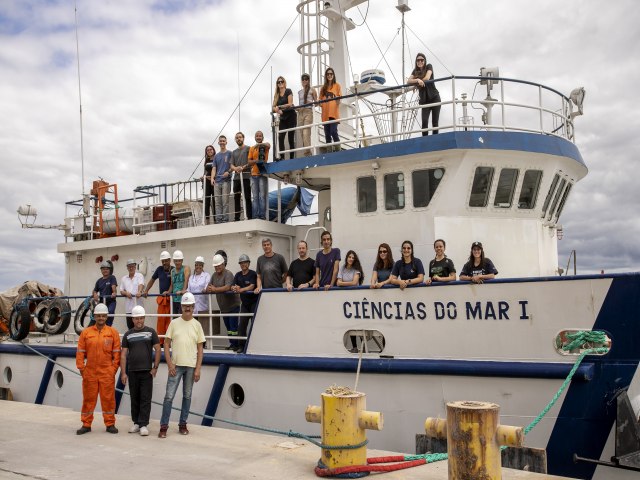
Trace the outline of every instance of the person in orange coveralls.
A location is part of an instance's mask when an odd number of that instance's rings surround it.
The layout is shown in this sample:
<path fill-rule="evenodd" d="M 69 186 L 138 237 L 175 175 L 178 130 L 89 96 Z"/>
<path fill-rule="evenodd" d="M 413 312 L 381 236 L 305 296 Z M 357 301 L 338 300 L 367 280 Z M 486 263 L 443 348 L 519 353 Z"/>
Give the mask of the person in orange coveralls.
<path fill-rule="evenodd" d="M 115 376 L 119 368 L 120 363 L 121 347 L 119 334 L 117 330 L 107 325 L 108 309 L 105 304 L 97 304 L 94 310 L 95 324 L 84 329 L 79 339 L 76 357 L 76 365 L 82 376 L 83 402 L 81 412 L 82 427 L 76 431 L 77 435 L 81 435 L 91 431 L 94 409 L 97 403 L 98 394 L 100 394 L 100 402 L 107 433 L 117 434 L 118 430 L 115 426 Z"/>

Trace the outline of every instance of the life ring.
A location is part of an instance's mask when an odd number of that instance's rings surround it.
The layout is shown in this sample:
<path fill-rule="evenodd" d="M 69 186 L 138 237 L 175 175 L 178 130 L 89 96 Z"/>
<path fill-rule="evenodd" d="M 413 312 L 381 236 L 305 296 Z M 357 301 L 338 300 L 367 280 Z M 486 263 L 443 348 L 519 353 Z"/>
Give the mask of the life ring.
<path fill-rule="evenodd" d="M 39 332 L 44 332 L 44 316 L 47 310 L 51 303 L 51 299 L 45 299 L 38 303 L 33 312 L 33 320 L 35 328 Z"/>
<path fill-rule="evenodd" d="M 71 307 L 68 301 L 64 299 L 56 298 L 51 301 L 51 302 L 44 315 L 44 328 L 45 332 L 52 335 L 64 333 L 69 326 L 71 318 Z"/>
<path fill-rule="evenodd" d="M 87 297 L 80 305 L 76 311 L 74 319 L 74 329 L 76 334 L 80 335 L 85 328 L 89 325 L 89 323 L 93 317 L 92 313 L 97 303 L 92 297 Z"/>
<path fill-rule="evenodd" d="M 9 326 L 11 339 L 19 342 L 28 336 L 31 323 L 31 315 L 28 306 L 21 305 L 23 306 L 14 306 L 11 312 Z"/>

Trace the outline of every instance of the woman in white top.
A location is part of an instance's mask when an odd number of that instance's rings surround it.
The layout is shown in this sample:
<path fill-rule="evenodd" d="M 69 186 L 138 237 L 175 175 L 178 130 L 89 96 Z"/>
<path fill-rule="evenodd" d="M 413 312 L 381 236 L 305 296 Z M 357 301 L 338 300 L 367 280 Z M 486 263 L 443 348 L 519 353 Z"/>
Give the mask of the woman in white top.
<path fill-rule="evenodd" d="M 197 256 L 195 260 L 194 272 L 189 279 L 188 287 L 188 291 L 194 294 L 195 299 L 194 314 L 195 315 L 199 313 L 208 313 L 209 309 L 209 295 L 201 295 L 205 293 L 208 285 L 210 283 L 211 275 L 203 270 L 204 266 L 204 258 L 201 256 Z"/>
<path fill-rule="evenodd" d="M 316 89 L 310 86 L 310 76 L 305 72 L 301 77 L 302 89 L 298 91 L 299 101 L 298 105 L 303 106 L 318 100 Z M 310 106 L 306 107 L 298 108 L 298 126 L 312 125 L 313 121 L 313 108 Z M 301 131 L 303 147 L 310 147 L 311 127 L 300 130 Z M 312 156 L 312 149 L 308 149 L 303 152 L 304 156 Z"/>
<path fill-rule="evenodd" d="M 352 286 L 357 286 L 362 284 L 364 279 L 363 270 L 357 254 L 353 250 L 349 250 L 345 258 L 345 263 L 340 269 L 337 279 L 337 286 L 341 287 Z"/>

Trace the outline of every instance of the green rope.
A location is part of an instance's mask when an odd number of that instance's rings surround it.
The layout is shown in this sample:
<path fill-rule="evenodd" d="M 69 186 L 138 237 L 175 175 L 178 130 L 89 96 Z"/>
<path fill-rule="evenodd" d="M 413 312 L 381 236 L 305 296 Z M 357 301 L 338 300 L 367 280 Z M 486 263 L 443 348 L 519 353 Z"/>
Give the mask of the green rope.
<path fill-rule="evenodd" d="M 609 351 L 609 347 L 598 347 L 584 350 L 578 357 L 572 368 L 563 383 L 554 395 L 551 400 L 531 423 L 524 428 L 524 434 L 526 435 L 534 428 L 535 428 L 544 417 L 556 403 L 571 381 L 583 360 L 587 355 L 598 354 L 603 354 Z M 573 333 L 567 334 L 567 338 L 572 341 L 568 344 L 563 346 L 562 349 L 568 351 L 581 347 L 588 343 L 604 345 L 607 338 L 605 333 L 601 331 L 581 331 Z M 429 453 L 420 455 L 405 455 L 405 460 L 409 460 L 426 459 L 427 463 L 437 462 L 448 458 L 448 454 L 444 453 L 440 453 L 432 454 Z M 501 446 L 501 450 L 508 448 L 508 446 Z"/>
<path fill-rule="evenodd" d="M 605 345 L 607 338 L 605 333 L 601 331 L 578 331 L 576 332 L 566 334 L 566 338 L 571 342 L 561 347 L 565 351 L 569 351 L 586 346 L 594 347 L 596 344 L 601 346 Z"/>

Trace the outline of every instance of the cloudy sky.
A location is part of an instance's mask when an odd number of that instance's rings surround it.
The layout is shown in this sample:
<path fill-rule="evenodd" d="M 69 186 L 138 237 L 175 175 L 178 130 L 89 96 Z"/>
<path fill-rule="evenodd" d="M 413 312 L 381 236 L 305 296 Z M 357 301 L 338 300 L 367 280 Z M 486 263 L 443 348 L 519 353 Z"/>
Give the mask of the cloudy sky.
<path fill-rule="evenodd" d="M 204 146 L 223 132 L 267 130 L 272 74 L 298 79 L 299 61 L 295 50 L 299 37 L 297 20 L 247 95 L 238 115 L 234 108 L 296 16 L 295 1 L 260 0 L 210 1 L 203 0 L 77 0 L 84 132 L 85 190 L 90 188 L 90 180 L 100 177 L 118 183 L 121 196 L 129 197 L 134 186 L 191 178 L 199 166 Z M 550 1 L 497 0 L 491 1 L 410 0 L 409 27 L 409 58 L 425 48 L 437 74 L 477 75 L 480 66 L 499 66 L 501 76 L 525 79 L 548 85 L 566 94 L 579 85 L 586 88 L 585 115 L 577 120 L 577 143 L 591 173 L 575 187 L 561 219 L 566 234 L 560 244 L 560 263 L 565 263 L 571 249 L 577 249 L 579 272 L 640 270 L 640 218 L 636 212 L 640 198 L 636 177 L 640 120 L 636 95 L 640 79 L 638 59 L 640 11 L 634 0 L 617 0 L 606 5 L 592 0 Z M 32 278 L 62 286 L 64 259 L 55 249 L 64 236 L 57 230 L 21 230 L 16 213 L 18 205 L 30 203 L 39 208 L 38 224 L 61 224 L 65 215 L 64 202 L 82 197 L 74 0 L 1 0 L 0 7 L 0 174 L 0 291 Z M 364 17 L 383 48 L 392 43 L 388 58 L 397 75 L 400 68 L 399 18 L 395 0 L 375 0 L 348 14 L 359 25 Z M 349 33 L 353 69 L 358 72 L 378 65 L 381 57 L 365 26 Z"/>

